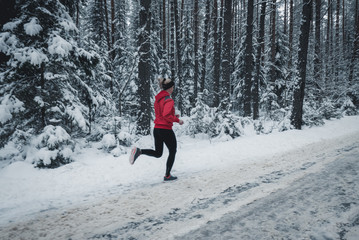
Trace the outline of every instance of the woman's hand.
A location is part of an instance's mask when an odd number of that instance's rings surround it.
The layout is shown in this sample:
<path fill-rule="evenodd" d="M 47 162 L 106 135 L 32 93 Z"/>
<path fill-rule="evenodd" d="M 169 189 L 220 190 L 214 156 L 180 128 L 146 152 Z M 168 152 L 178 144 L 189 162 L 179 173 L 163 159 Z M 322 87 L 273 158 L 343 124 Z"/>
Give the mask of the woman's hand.
<path fill-rule="evenodd" d="M 183 120 L 179 120 L 179 124 L 182 125 L 184 124 L 184 121 Z"/>

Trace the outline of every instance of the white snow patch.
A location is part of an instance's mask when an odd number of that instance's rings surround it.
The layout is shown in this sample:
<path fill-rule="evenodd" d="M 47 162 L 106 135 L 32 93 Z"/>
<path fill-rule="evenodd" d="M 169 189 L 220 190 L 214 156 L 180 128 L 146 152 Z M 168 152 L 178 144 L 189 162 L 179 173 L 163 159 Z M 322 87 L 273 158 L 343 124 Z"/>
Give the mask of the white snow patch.
<path fill-rule="evenodd" d="M 16 21 L 9 22 L 3 25 L 3 30 L 6 31 L 12 31 L 23 21 L 19 20 L 14 20 Z"/>
<path fill-rule="evenodd" d="M 101 142 L 101 144 L 104 149 L 108 149 L 114 147 L 116 147 L 117 143 L 116 142 L 115 136 L 111 134 L 105 134 L 102 139 Z"/>
<path fill-rule="evenodd" d="M 44 62 L 48 62 L 48 58 L 47 57 L 43 52 L 33 48 L 30 48 L 28 52 L 29 58 L 30 58 L 30 62 L 32 65 L 39 66 Z"/>
<path fill-rule="evenodd" d="M 70 106 L 66 107 L 65 113 L 69 115 L 70 119 L 72 119 L 73 123 L 77 125 L 83 130 L 85 131 L 87 127 L 86 120 L 82 113 L 80 109 L 80 107 L 76 106 L 78 107 L 73 106 Z"/>
<path fill-rule="evenodd" d="M 73 47 L 72 44 L 67 41 L 60 36 L 56 35 L 50 39 L 48 45 L 49 45 L 48 48 L 49 53 L 53 55 L 56 54 L 61 55 L 59 56 L 65 57 L 69 55 L 70 51 L 72 51 Z"/>
<path fill-rule="evenodd" d="M 12 119 L 12 114 L 15 113 L 19 112 L 24 110 L 24 106 L 23 108 L 24 103 L 22 102 L 14 96 L 9 95 L 5 95 L 1 101 L 0 108 L 0 122 L 3 124 Z"/>
<path fill-rule="evenodd" d="M 31 36 L 33 36 L 39 34 L 39 33 L 43 28 L 38 23 L 38 19 L 35 17 L 33 17 L 29 23 L 25 23 L 24 25 L 24 29 L 26 33 L 27 34 Z"/>
<path fill-rule="evenodd" d="M 60 25 L 64 27 L 65 31 L 78 31 L 77 27 L 76 26 L 72 21 L 66 20 L 65 19 L 61 21 L 60 24 Z"/>

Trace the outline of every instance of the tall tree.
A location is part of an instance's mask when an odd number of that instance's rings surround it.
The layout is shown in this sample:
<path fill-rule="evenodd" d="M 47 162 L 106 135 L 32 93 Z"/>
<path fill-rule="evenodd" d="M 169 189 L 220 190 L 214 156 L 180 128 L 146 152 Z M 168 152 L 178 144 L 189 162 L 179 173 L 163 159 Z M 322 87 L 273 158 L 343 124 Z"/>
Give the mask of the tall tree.
<path fill-rule="evenodd" d="M 270 77 L 270 81 L 272 84 L 275 83 L 276 77 L 276 73 L 275 75 L 276 69 L 275 63 L 276 61 L 276 11 L 276 0 L 272 0 L 271 7 L 271 31 L 270 40 L 271 38 L 270 45 L 270 50 L 271 48 L 270 55 L 271 62 Z"/>
<path fill-rule="evenodd" d="M 219 106 L 220 101 L 219 96 L 220 98 L 219 92 L 220 94 L 220 69 L 221 63 L 220 65 L 221 53 L 221 48 L 219 39 L 221 38 L 219 32 L 221 27 L 218 23 L 218 4 L 217 0 L 215 0 L 213 6 L 213 13 L 212 11 L 213 17 L 212 16 L 213 22 L 213 31 L 214 51 L 214 60 L 213 81 L 213 93 L 214 97 L 213 100 L 213 104 L 215 107 Z"/>
<path fill-rule="evenodd" d="M 291 79 L 292 75 L 292 66 L 293 50 L 293 40 L 294 22 L 294 5 L 293 0 L 290 0 L 289 5 L 289 54 L 288 59 L 289 57 L 288 63 L 288 67 L 289 71 L 288 78 Z"/>
<path fill-rule="evenodd" d="M 315 0 L 315 45 L 314 66 L 314 79 L 315 85 L 317 90 L 315 95 L 319 98 L 321 96 L 320 91 L 319 83 L 322 75 L 321 66 L 321 1 L 323 0 Z"/>
<path fill-rule="evenodd" d="M 195 63 L 194 76 L 194 98 L 195 100 L 198 96 L 199 68 L 199 5 L 198 0 L 194 0 L 194 59 Z M 193 103 L 193 107 L 194 105 L 196 103 Z"/>
<path fill-rule="evenodd" d="M 355 32 L 354 39 L 353 48 L 350 65 L 349 71 L 349 86 L 350 88 L 353 84 L 354 72 L 355 68 L 356 70 L 355 66 L 358 65 L 357 62 L 359 55 L 359 0 L 356 0 L 355 9 Z"/>
<path fill-rule="evenodd" d="M 247 25 L 245 43 L 244 69 L 245 70 L 244 103 L 244 116 L 250 116 L 251 114 L 251 97 L 252 81 L 253 59 L 252 55 L 253 53 L 253 32 L 253 21 L 254 5 L 254 1 L 252 0 L 248 0 L 247 21 Z"/>
<path fill-rule="evenodd" d="M 207 70 L 206 67 L 207 69 L 206 61 L 207 63 L 207 46 L 209 38 L 210 22 L 210 0 L 207 0 L 206 3 L 206 15 L 204 25 L 203 41 L 202 50 L 202 66 L 200 86 L 200 92 L 204 93 L 203 92 L 205 88 L 205 82 Z"/>
<path fill-rule="evenodd" d="M 232 71 L 231 62 L 231 58 L 232 44 L 231 40 L 232 36 L 232 30 L 231 32 L 232 26 L 232 0 L 225 0 L 224 13 L 224 23 L 223 46 L 223 60 L 222 64 L 223 74 L 223 81 L 222 88 L 224 100 L 223 109 L 227 109 L 228 103 L 229 105 L 231 87 L 230 80 Z"/>
<path fill-rule="evenodd" d="M 305 92 L 306 72 L 307 64 L 307 57 L 309 41 L 310 30 L 312 14 L 312 6 L 313 0 L 303 0 L 302 19 L 300 29 L 299 47 L 298 58 L 298 75 L 295 82 L 294 89 L 293 110 L 292 108 L 291 122 L 293 126 L 297 129 L 301 129 L 302 125 L 303 107 L 304 98 Z"/>
<path fill-rule="evenodd" d="M 178 91 L 174 91 L 173 97 L 176 98 L 178 92 L 179 98 L 179 106 L 181 106 L 182 98 L 182 91 L 183 91 L 182 87 L 183 83 L 182 74 L 182 52 L 181 45 L 180 22 L 180 16 L 179 18 L 180 13 L 177 1 L 174 1 L 174 5 L 175 25 L 175 30 L 176 48 L 176 52 L 177 72 L 177 77 L 176 81 L 178 82 Z M 182 109 L 179 110 L 182 111 Z"/>
<path fill-rule="evenodd" d="M 140 56 L 138 66 L 138 89 L 137 93 L 139 97 L 139 102 L 138 123 L 137 132 L 141 134 L 148 135 L 150 132 L 151 108 L 150 101 L 150 80 L 149 76 L 151 75 L 150 50 L 150 37 L 151 11 L 150 13 L 151 0 L 141 1 L 141 6 L 139 14 L 139 28 L 140 30 L 138 42 L 139 46 L 139 54 Z"/>
<path fill-rule="evenodd" d="M 264 32 L 265 23 L 266 5 L 267 1 L 262 1 L 261 5 L 260 22 L 258 37 L 257 43 L 258 41 L 256 56 L 256 70 L 255 77 L 253 83 L 253 90 L 252 94 L 253 98 L 253 119 L 255 120 L 259 118 L 259 87 L 261 67 L 262 49 L 264 45 L 264 36 L 265 30 Z"/>

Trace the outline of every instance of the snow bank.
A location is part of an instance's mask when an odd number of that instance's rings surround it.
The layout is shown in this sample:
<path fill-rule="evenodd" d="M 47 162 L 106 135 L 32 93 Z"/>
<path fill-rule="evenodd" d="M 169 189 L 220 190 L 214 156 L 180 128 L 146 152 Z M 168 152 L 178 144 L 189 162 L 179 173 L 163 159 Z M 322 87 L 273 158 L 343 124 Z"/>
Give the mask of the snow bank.
<path fill-rule="evenodd" d="M 162 179 L 165 169 L 165 163 L 168 153 L 166 148 L 161 159 L 152 158 L 142 155 L 133 166 L 128 163 L 128 154 L 116 157 L 100 148 L 96 144 L 92 147 L 78 149 L 73 153 L 69 150 L 66 154 L 70 155 L 76 161 L 55 169 L 37 169 L 29 162 L 15 162 L 0 169 L 0 211 L 1 217 L 0 224 L 5 224 L 11 221 L 15 221 L 41 211 L 73 205 L 91 201 L 112 194 L 118 195 L 128 190 L 159 183 Z M 212 142 L 208 139 L 194 139 L 187 136 L 178 136 L 178 147 L 176 161 L 172 172 L 180 178 L 189 178 L 197 173 L 250 165 L 253 171 L 259 170 L 256 164 L 276 155 L 311 144 L 340 137 L 359 132 L 359 116 L 352 116 L 338 120 L 326 121 L 325 125 L 321 127 L 306 128 L 301 131 L 295 130 L 274 133 L 267 135 L 249 135 L 225 142 Z M 153 139 L 150 135 L 139 139 L 136 145 L 141 148 L 153 148 Z M 44 147 L 42 144 L 38 151 L 33 154 L 43 155 L 51 158 L 51 153 L 40 149 Z M 109 136 L 102 141 L 106 145 L 111 145 L 113 138 Z M 51 135 L 56 135 L 55 129 L 51 128 Z M 63 133 L 58 138 L 68 139 Z M 56 144 L 56 141 L 46 140 L 50 144 Z M 126 150 L 129 154 L 130 147 Z M 46 150 L 52 150 L 49 146 Z M 84 147 L 89 144 L 83 143 Z M 176 126 L 175 131 L 180 127 Z"/>

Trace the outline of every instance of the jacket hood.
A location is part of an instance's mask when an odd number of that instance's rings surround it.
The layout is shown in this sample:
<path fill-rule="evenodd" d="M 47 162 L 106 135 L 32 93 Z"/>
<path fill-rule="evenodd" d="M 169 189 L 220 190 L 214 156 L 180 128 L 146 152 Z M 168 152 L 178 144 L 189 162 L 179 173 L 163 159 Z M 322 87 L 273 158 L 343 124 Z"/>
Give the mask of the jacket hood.
<path fill-rule="evenodd" d="M 167 96 L 171 96 L 170 95 L 167 91 L 163 90 L 162 91 L 158 93 L 155 97 L 155 99 L 157 102 L 161 100 L 163 98 Z"/>

